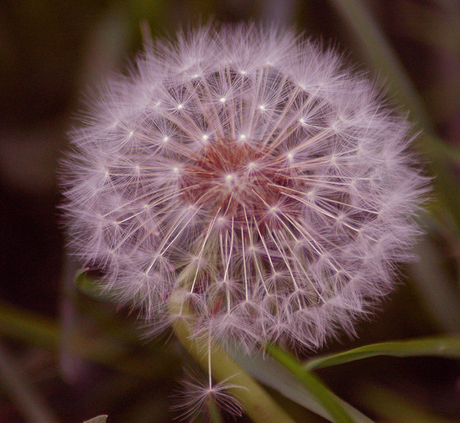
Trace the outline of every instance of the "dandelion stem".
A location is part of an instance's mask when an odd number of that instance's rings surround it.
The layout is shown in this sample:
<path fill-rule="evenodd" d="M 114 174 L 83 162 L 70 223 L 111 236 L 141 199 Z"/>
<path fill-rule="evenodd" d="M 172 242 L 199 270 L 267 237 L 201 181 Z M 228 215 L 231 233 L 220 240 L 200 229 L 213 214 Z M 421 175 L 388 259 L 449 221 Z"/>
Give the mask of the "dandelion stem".
<path fill-rule="evenodd" d="M 211 422 L 214 423 L 223 423 L 223 421 L 221 416 L 217 405 L 212 401 L 208 401 L 207 404 L 208 410 L 210 417 Z"/>
<path fill-rule="evenodd" d="M 211 353 L 210 355 L 211 349 L 211 332 L 209 332 L 208 337 L 208 372 L 209 382 L 209 386 L 212 386 L 212 368 Z"/>
<path fill-rule="evenodd" d="M 172 314 L 176 314 L 180 312 L 184 318 L 175 320 L 172 326 L 176 336 L 186 350 L 206 372 L 208 369 L 208 359 L 212 365 L 213 377 L 220 382 L 231 379 L 231 386 L 228 391 L 239 400 L 247 415 L 256 423 L 294 423 L 294 421 L 268 394 L 255 380 L 251 377 L 220 347 L 210 340 L 208 352 L 207 341 L 193 339 L 187 317 L 193 315 L 192 310 L 184 305 L 180 294 L 176 293 L 171 296 L 169 304 L 170 310 Z M 236 385 L 241 388 L 232 387 Z"/>

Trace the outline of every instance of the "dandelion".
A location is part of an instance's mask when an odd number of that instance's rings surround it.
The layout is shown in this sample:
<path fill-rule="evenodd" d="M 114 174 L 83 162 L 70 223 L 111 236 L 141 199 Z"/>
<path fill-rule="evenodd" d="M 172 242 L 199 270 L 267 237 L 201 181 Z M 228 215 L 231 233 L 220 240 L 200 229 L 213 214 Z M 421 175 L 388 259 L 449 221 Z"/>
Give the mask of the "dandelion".
<path fill-rule="evenodd" d="M 206 338 L 209 334 L 223 345 L 236 342 L 248 351 L 270 342 L 316 348 L 341 330 L 353 335 L 355 319 L 368 313 L 378 301 L 392 289 L 396 263 L 413 260 L 411 249 L 419 232 L 412 218 L 425 192 L 426 180 L 420 173 L 410 149 L 411 127 L 404 118 L 386 108 L 374 84 L 362 75 L 354 75 L 344 67 L 337 53 L 274 28 L 241 25 L 236 27 L 207 27 L 179 35 L 174 43 L 159 41 L 136 60 L 136 70 L 110 80 L 86 116 L 85 125 L 71 134 L 74 150 L 64 166 L 65 210 L 72 251 L 86 266 L 100 269 L 104 275 L 100 283 L 120 301 L 142 307 L 155 332 L 176 317 L 168 313 L 168 298 L 179 293 L 185 306 L 193 308 L 196 319 L 193 336 Z"/>

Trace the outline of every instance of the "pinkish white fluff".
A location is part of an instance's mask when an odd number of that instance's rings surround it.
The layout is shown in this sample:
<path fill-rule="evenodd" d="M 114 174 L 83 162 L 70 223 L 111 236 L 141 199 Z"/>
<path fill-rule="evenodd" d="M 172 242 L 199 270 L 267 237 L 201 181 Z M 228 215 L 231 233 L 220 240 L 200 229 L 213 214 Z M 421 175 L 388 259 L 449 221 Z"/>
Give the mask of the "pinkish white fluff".
<path fill-rule="evenodd" d="M 235 27 L 208 27 L 182 34 L 172 43 L 160 41 L 137 59 L 135 72 L 109 80 L 99 100 L 93 104 L 83 127 L 72 132 L 73 150 L 65 165 L 65 210 L 73 253 L 88 266 L 103 270 L 102 284 L 121 302 L 142 306 L 149 320 L 160 328 L 173 317 L 168 312 L 168 298 L 175 292 L 183 292 L 183 301 L 194 308 L 198 319 L 194 333 L 198 336 L 208 334 L 223 343 L 237 341 L 249 351 L 261 343 L 278 342 L 316 348 L 341 328 L 352 335 L 355 320 L 392 289 L 395 263 L 413 259 L 411 248 L 419 231 L 411 217 L 418 208 L 427 180 L 417 171 L 410 151 L 410 127 L 404 119 L 385 108 L 372 83 L 344 68 L 336 53 L 282 31 L 242 25 Z"/>

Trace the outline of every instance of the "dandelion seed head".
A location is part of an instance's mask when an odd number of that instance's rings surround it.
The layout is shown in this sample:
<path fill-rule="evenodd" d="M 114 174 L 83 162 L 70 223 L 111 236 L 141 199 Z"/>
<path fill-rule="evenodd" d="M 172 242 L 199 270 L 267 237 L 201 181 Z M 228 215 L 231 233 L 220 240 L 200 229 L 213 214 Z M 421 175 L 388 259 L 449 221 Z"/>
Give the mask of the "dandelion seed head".
<path fill-rule="evenodd" d="M 396 263 L 413 260 L 412 248 L 419 232 L 412 218 L 423 199 L 427 186 L 411 151 L 411 127 L 404 118 L 387 109 L 372 82 L 345 69 L 337 53 L 273 28 L 242 25 L 234 27 L 205 27 L 179 36 L 175 44 L 158 42 L 136 60 L 137 69 L 130 76 L 111 80 L 93 105 L 87 122 L 71 134 L 74 150 L 64 166 L 65 211 L 72 252 L 88 266 L 100 268 L 104 274 L 101 282 L 118 300 L 141 306 L 154 326 L 168 320 L 167 300 L 173 293 L 184 292 L 183 301 L 192 304 L 199 318 L 195 331 L 196 337 L 209 333 L 222 343 L 238 342 L 249 351 L 269 342 L 317 348 L 341 329 L 353 336 L 354 322 L 393 288 Z"/>

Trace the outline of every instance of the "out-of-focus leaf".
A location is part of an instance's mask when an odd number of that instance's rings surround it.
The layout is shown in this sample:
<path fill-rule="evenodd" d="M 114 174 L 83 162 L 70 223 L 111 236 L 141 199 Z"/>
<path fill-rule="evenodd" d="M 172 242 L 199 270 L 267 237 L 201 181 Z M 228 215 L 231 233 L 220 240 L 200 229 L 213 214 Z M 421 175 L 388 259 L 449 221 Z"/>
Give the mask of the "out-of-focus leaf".
<path fill-rule="evenodd" d="M 313 374 L 309 373 L 310 379 L 318 385 L 314 386 L 310 385 L 308 387 L 283 366 L 268 355 L 262 356 L 263 355 L 250 356 L 236 349 L 231 352 L 235 360 L 250 374 L 264 384 L 278 391 L 284 396 L 305 408 L 332 422 L 338 422 L 351 421 L 357 423 L 372 423 L 372 421 L 352 406 L 339 398 L 320 382 Z M 333 402 L 335 407 L 340 407 L 348 417 L 348 420 L 340 420 L 337 416 L 333 416 L 330 411 L 329 406 L 324 404 L 326 399 Z M 299 363 L 298 367 L 301 372 L 306 373 Z M 326 394 L 327 398 L 317 397 Z"/>
<path fill-rule="evenodd" d="M 26 420 L 38 423 L 58 423 L 58 419 L 41 394 L 35 387 L 25 373 L 21 371 L 13 356 L 0 343 L 0 385 L 3 392 L 7 394 L 11 401 L 15 404 L 17 409 Z"/>
<path fill-rule="evenodd" d="M 446 165 L 446 160 L 452 160 L 442 140 L 435 133 L 433 122 L 425 108 L 421 99 L 395 52 L 372 16 L 368 11 L 361 0 L 330 0 L 331 4 L 336 8 L 355 34 L 361 47 L 368 65 L 377 73 L 387 78 L 390 84 L 390 92 L 398 102 L 410 111 L 411 120 L 422 126 L 425 131 L 418 137 L 418 144 L 421 152 L 429 157 L 427 165 L 432 175 L 436 175 L 435 185 L 442 195 L 438 197 L 438 202 L 442 203 L 450 212 L 456 223 L 458 232 L 460 232 L 460 191 L 452 173 Z"/>
<path fill-rule="evenodd" d="M 456 280 L 446 267 L 446 261 L 445 254 L 432 241 L 427 234 L 416 246 L 416 252 L 420 259 L 417 262 L 409 264 L 408 269 L 412 275 L 418 291 L 423 298 L 433 318 L 442 329 L 450 333 L 460 333 L 460 297 Z"/>
<path fill-rule="evenodd" d="M 108 415 L 100 415 L 84 422 L 82 423 L 106 423 Z"/>
<path fill-rule="evenodd" d="M 434 120 L 441 124 L 447 122 L 445 121 L 456 119 L 460 109 L 460 98 L 457 93 L 460 92 L 460 73 L 455 75 L 446 75 L 443 79 L 433 82 L 424 90 L 423 94 L 426 99 L 427 103 L 433 105 L 430 110 Z M 453 154 L 452 160 L 456 160 L 457 164 L 458 164 L 459 149 L 454 146 L 449 147 L 449 153 Z M 460 43 L 460 35 L 459 37 L 459 45 Z"/>
<path fill-rule="evenodd" d="M 108 339 L 102 338 L 93 339 L 86 336 L 79 336 L 72 340 L 69 346 L 74 353 L 88 359 L 117 369 L 123 372 L 145 378 L 152 378 L 171 373 L 171 366 L 178 365 L 180 358 L 172 353 L 155 352 L 147 350 L 140 352 L 146 356 L 135 355 L 128 346 L 112 342 Z M 27 344 L 58 351 L 60 347 L 61 333 L 57 323 L 31 312 L 0 302 L 0 334 Z"/>
<path fill-rule="evenodd" d="M 453 5 L 443 4 L 438 0 L 430 4 L 425 4 L 416 2 L 409 0 L 403 0 L 396 3 L 394 13 L 398 15 L 399 24 L 398 27 L 401 35 L 411 38 L 453 56 L 460 53 L 460 12 L 454 10 Z"/>
<path fill-rule="evenodd" d="M 448 358 L 460 358 L 460 337 L 438 337 L 436 338 L 430 338 L 406 341 L 378 343 L 361 347 L 347 351 L 318 358 L 309 361 L 304 365 L 304 369 L 309 370 L 332 366 L 376 356 L 412 357 L 417 356 L 434 356 Z"/>
<path fill-rule="evenodd" d="M 379 421 L 405 423 L 457 423 L 460 421 L 434 415 L 425 410 L 417 404 L 411 402 L 404 398 L 399 394 L 377 385 L 366 385 L 362 391 L 360 396 L 363 403 L 377 415 L 381 418 Z"/>
<path fill-rule="evenodd" d="M 85 269 L 81 269 L 76 272 L 74 280 L 78 290 L 83 293 L 93 298 L 100 300 L 110 300 L 111 298 L 107 292 L 102 289 L 98 282 L 96 278 L 91 277 Z"/>
<path fill-rule="evenodd" d="M 59 329 L 57 324 L 50 319 L 14 306 L 0 300 L 0 335 L 31 345 L 47 349 L 57 349 L 59 337 Z"/>
<path fill-rule="evenodd" d="M 420 97 L 391 45 L 388 41 L 373 17 L 366 8 L 362 1 L 358 0 L 330 0 L 331 4 L 340 12 L 340 16 L 347 22 L 359 40 L 363 48 L 364 58 L 369 66 L 378 73 L 389 79 L 391 92 L 400 103 L 408 108 L 416 121 L 420 122 L 430 132 L 434 132 L 432 123 Z"/>

